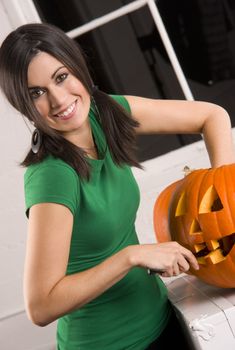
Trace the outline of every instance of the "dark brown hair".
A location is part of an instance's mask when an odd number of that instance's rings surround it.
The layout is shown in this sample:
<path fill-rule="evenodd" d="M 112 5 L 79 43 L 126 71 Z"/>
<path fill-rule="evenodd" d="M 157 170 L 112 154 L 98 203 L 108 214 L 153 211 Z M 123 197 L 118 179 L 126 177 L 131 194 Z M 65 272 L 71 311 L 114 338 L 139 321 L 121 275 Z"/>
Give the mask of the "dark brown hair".
<path fill-rule="evenodd" d="M 50 154 L 63 160 L 73 167 L 82 178 L 89 179 L 90 169 L 83 150 L 67 140 L 56 130 L 49 127 L 46 122 L 40 115 L 36 109 L 28 90 L 27 74 L 29 65 L 33 57 L 40 51 L 48 53 L 64 64 L 81 82 L 90 95 L 99 113 L 100 122 L 105 134 L 107 142 L 112 158 L 117 165 L 128 164 L 128 165 L 140 167 L 136 157 L 135 146 L 136 142 L 135 137 L 135 128 L 139 125 L 126 111 L 107 94 L 97 89 L 93 90 L 94 84 L 89 72 L 82 52 L 79 46 L 74 40 L 69 38 L 63 31 L 51 24 L 35 23 L 20 26 L 9 34 L 4 41 L 0 49 L 0 85 L 3 92 L 10 103 L 14 107 L 39 129 L 42 134 L 43 142 L 38 153 L 35 154 L 30 150 L 21 165 L 28 166 L 41 161 Z"/>

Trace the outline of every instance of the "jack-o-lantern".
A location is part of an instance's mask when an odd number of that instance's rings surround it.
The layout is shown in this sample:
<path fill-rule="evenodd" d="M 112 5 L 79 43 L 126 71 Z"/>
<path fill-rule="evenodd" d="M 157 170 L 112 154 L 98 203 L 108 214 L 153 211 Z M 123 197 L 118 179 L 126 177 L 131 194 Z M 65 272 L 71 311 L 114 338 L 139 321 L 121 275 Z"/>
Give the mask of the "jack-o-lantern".
<path fill-rule="evenodd" d="M 164 242 L 172 240 L 176 241 L 193 252 L 197 258 L 200 268 L 198 271 L 190 269 L 189 273 L 193 274 L 207 283 L 218 287 L 231 288 L 235 288 L 235 164 L 231 164 L 216 168 L 195 170 L 191 172 L 182 179 L 172 184 L 160 193 L 154 205 L 154 228 L 156 236 L 158 242 Z"/>

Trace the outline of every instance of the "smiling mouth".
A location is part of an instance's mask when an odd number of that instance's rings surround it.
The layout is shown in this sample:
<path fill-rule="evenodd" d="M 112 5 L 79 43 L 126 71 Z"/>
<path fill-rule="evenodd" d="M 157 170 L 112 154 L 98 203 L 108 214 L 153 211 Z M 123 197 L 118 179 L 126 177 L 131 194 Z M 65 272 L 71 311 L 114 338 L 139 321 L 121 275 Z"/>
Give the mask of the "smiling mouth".
<path fill-rule="evenodd" d="M 206 241 L 202 244 L 206 246 L 205 247 L 196 253 L 194 254 L 200 264 L 205 264 L 208 262 L 214 264 L 218 263 L 225 259 L 226 257 L 234 246 L 235 242 L 235 233 L 231 233 L 233 234 L 224 237 L 218 240 L 209 243 L 208 245 Z"/>
<path fill-rule="evenodd" d="M 61 119 L 66 119 L 73 113 L 75 108 L 76 102 L 73 102 L 63 113 L 59 113 L 53 116 Z"/>

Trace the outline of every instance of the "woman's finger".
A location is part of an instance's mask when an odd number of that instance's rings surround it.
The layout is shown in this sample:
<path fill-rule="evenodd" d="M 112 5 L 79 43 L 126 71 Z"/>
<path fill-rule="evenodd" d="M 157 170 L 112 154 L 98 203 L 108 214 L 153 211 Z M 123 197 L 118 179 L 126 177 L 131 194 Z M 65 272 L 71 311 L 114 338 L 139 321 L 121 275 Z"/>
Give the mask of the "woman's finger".
<path fill-rule="evenodd" d="M 187 272 L 190 268 L 189 262 L 187 260 L 183 255 L 181 255 L 178 260 L 178 265 L 181 272 Z"/>
<path fill-rule="evenodd" d="M 187 249 L 183 247 L 182 246 L 182 250 L 181 252 L 184 257 L 192 268 L 196 270 L 200 269 L 199 268 L 199 265 L 196 258 L 193 254 L 192 252 Z"/>

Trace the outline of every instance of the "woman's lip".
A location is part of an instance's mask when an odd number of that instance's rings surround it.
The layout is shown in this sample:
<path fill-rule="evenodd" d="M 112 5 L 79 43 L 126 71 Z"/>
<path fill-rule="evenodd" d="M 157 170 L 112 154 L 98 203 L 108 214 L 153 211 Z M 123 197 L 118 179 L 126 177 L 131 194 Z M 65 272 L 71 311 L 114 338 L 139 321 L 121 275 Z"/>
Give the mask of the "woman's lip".
<path fill-rule="evenodd" d="M 74 113 L 76 112 L 77 106 L 77 101 L 75 101 L 75 102 L 70 105 L 73 105 L 74 103 L 74 107 L 73 109 L 68 115 L 64 116 L 58 116 L 57 114 L 56 118 L 58 118 L 60 120 L 67 120 L 73 117 Z"/>

